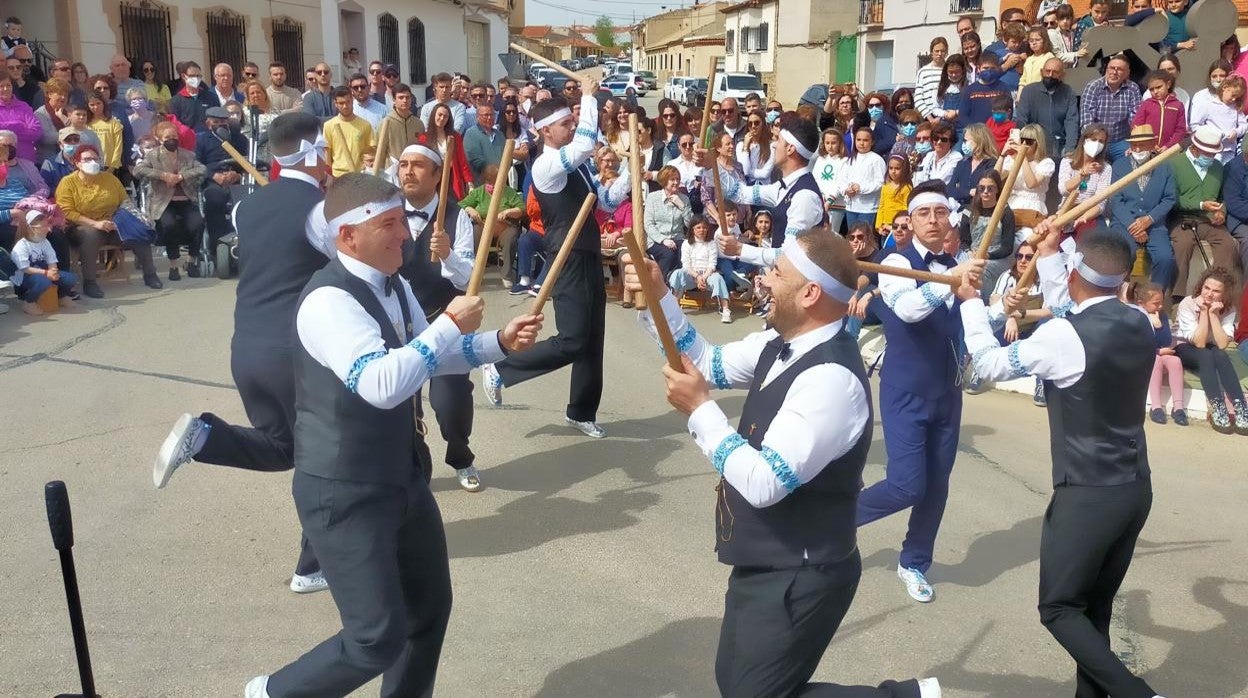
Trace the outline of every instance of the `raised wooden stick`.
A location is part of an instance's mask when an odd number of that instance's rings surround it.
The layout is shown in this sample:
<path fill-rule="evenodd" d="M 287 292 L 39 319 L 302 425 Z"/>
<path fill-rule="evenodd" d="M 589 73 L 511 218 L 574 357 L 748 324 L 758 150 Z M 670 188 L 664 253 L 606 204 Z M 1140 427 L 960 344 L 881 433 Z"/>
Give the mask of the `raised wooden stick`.
<path fill-rule="evenodd" d="M 268 179 L 231 144 L 227 141 L 221 141 L 222 148 L 231 158 L 251 176 L 258 185 L 263 186 L 268 185 Z"/>
<path fill-rule="evenodd" d="M 875 263 L 858 261 L 857 265 L 860 272 L 896 276 L 913 280 L 948 285 L 955 288 L 961 284 L 961 276 L 938 274 L 934 272 L 889 266 Z"/>
<path fill-rule="evenodd" d="M 597 200 L 595 194 L 589 193 L 586 197 L 578 213 L 566 235 L 541 287 L 538 296 L 532 304 L 531 314 L 536 315 L 541 314 L 544 307 L 554 289 L 556 281 L 569 255 L 584 224 L 593 211 Z"/>
<path fill-rule="evenodd" d="M 987 259 L 989 250 L 994 240 L 1013 188 L 1023 165 L 1031 153 L 1031 146 L 1022 146 L 1021 150 L 1015 154 L 1015 158 L 1010 171 L 1002 187 L 980 243 L 975 255 L 975 259 Z"/>
<path fill-rule="evenodd" d="M 453 166 L 455 149 L 455 135 L 447 135 L 446 144 L 446 154 L 443 159 L 439 189 L 439 201 L 433 223 L 434 227 L 445 234 L 445 230 L 441 230 L 448 201 L 451 170 Z M 437 255 L 431 251 L 430 256 L 430 262 L 439 262 Z M 491 206 L 494 206 L 495 197 L 492 197 Z M 488 220 L 485 225 L 490 225 Z M 435 149 L 437 144 L 433 144 Z M 483 234 L 483 239 L 487 239 Z"/>
<path fill-rule="evenodd" d="M 641 155 L 637 146 L 640 127 L 636 113 L 630 113 L 628 118 L 630 142 L 633 146 L 629 161 L 631 194 L 630 202 L 632 209 L 632 233 L 636 237 L 639 247 L 645 250 L 647 238 L 644 228 L 643 167 Z M 643 292 L 634 294 L 633 301 L 634 307 L 640 310 L 647 307 L 646 294 Z"/>
<path fill-rule="evenodd" d="M 510 43 L 509 47 L 513 50 L 527 56 L 536 61 L 540 62 L 570 79 L 577 81 L 578 85 L 582 80 L 582 77 L 570 70 L 562 66 L 558 62 L 540 55 L 515 43 Z"/>
<path fill-rule="evenodd" d="M 373 176 L 379 176 L 386 167 L 389 155 L 388 140 L 388 135 L 389 119 L 387 117 L 383 119 L 379 128 L 378 138 L 374 156 L 374 164 L 372 171 Z"/>
<path fill-rule="evenodd" d="M 489 250 L 497 223 L 497 219 L 513 155 L 514 139 L 506 139 L 487 213 L 484 223 L 472 272 L 466 290 L 468 296 L 478 295 L 488 263 Z M 441 211 L 446 198 L 446 191 L 448 180 L 445 174 L 450 167 L 449 163 L 444 163 L 441 198 L 439 202 L 438 220 L 441 221 Z"/>
<path fill-rule="evenodd" d="M 718 57 L 711 57 L 708 75 L 708 83 L 704 103 L 701 125 L 701 132 L 699 135 L 699 142 L 702 148 L 708 147 L 707 139 L 707 134 L 711 124 L 710 114 L 713 103 L 712 96 L 718 62 Z"/>
<path fill-rule="evenodd" d="M 634 264 L 644 295 L 654 300 L 649 307 L 668 365 L 675 370 L 683 372 L 683 364 L 660 301 L 666 289 L 652 288 L 652 280 L 645 263 L 646 256 L 636 238 L 632 236 L 624 236 L 630 260 Z"/>

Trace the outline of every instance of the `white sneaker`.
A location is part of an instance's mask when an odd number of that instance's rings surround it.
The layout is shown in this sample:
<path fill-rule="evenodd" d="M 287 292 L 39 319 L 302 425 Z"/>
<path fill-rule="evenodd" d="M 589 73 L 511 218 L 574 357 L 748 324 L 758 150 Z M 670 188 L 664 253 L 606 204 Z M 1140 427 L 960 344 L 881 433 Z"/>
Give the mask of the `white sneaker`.
<path fill-rule="evenodd" d="M 487 398 L 493 406 L 501 406 L 503 402 L 502 394 L 504 385 L 500 375 L 493 364 L 483 364 L 481 367 L 483 375 L 483 383 Z"/>
<path fill-rule="evenodd" d="M 296 593 L 305 594 L 328 590 L 328 584 L 322 572 L 318 571 L 310 575 L 293 575 L 290 584 L 291 591 Z"/>
<path fill-rule="evenodd" d="M 456 470 L 459 484 L 464 491 L 473 492 L 478 492 L 482 489 L 482 485 L 479 474 L 474 465 L 469 467 Z"/>
<path fill-rule="evenodd" d="M 913 568 L 904 568 L 899 564 L 897 570 L 898 577 L 905 582 L 909 595 L 915 600 L 922 603 L 927 603 L 933 600 L 934 590 L 925 577 L 923 573 Z"/>
<path fill-rule="evenodd" d="M 267 692 L 267 683 L 270 677 L 266 675 L 254 678 L 247 683 L 244 694 L 244 698 L 270 698 Z"/>
<path fill-rule="evenodd" d="M 728 307 L 721 310 L 721 322 L 727 324 L 731 324 L 733 320 L 731 311 Z"/>
<path fill-rule="evenodd" d="M 206 424 L 188 413 L 180 416 L 158 451 L 153 467 L 153 481 L 157 489 L 165 487 L 175 471 L 180 467 L 191 461 L 197 450 L 195 445 L 202 431 L 206 428 Z"/>
<path fill-rule="evenodd" d="M 942 692 L 937 678 L 932 677 L 918 680 L 920 694 L 920 698 L 942 698 Z"/>
<path fill-rule="evenodd" d="M 603 438 L 606 436 L 605 432 L 596 422 L 590 421 L 576 421 L 569 418 L 565 417 L 565 424 L 574 427 L 592 438 Z"/>

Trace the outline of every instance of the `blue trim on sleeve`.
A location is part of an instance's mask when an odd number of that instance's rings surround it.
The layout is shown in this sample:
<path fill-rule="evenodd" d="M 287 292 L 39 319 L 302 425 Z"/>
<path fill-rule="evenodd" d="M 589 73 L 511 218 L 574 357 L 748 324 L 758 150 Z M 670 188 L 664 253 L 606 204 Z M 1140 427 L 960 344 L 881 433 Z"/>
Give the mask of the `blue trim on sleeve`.
<path fill-rule="evenodd" d="M 944 304 L 944 299 L 940 298 L 932 289 L 932 284 L 930 282 L 920 285 L 919 290 L 925 302 L 932 308 L 938 308 Z"/>
<path fill-rule="evenodd" d="M 483 363 L 479 358 L 475 351 L 474 343 L 477 336 L 475 332 L 462 337 L 461 347 L 463 356 L 472 368 L 479 368 Z"/>
<path fill-rule="evenodd" d="M 438 363 L 438 358 L 430 348 L 418 339 L 413 339 L 407 346 L 413 348 L 418 351 L 421 355 L 428 371 L 432 375 L 436 370 Z"/>
<path fill-rule="evenodd" d="M 1073 302 L 1067 302 L 1052 308 L 1051 310 L 1055 318 L 1065 318 L 1070 312 L 1074 306 Z"/>
<path fill-rule="evenodd" d="M 761 449 L 760 454 L 765 461 L 770 465 L 773 473 L 782 486 L 790 493 L 797 489 L 802 484 L 791 468 L 777 452 L 767 446 Z"/>
<path fill-rule="evenodd" d="M 576 128 L 574 136 L 582 136 L 589 139 L 591 142 L 595 141 L 597 137 L 597 133 L 595 131 L 585 128 Z"/>
<path fill-rule="evenodd" d="M 712 379 L 714 387 L 718 389 L 727 389 L 732 386 L 727 379 L 723 365 L 722 350 L 722 346 L 716 345 L 712 351 L 712 363 L 711 367 Z"/>
<path fill-rule="evenodd" d="M 564 148 L 560 148 L 558 151 L 561 165 L 567 174 L 575 173 L 576 167 L 570 163 Z"/>
<path fill-rule="evenodd" d="M 752 185 L 751 192 L 751 205 L 759 205 L 761 201 L 761 191 L 760 186 L 757 182 Z"/>
<path fill-rule="evenodd" d="M 728 179 L 730 186 L 725 188 L 725 199 L 735 199 L 736 196 L 740 188 L 740 183 L 734 176 L 729 176 Z"/>
<path fill-rule="evenodd" d="M 1022 363 L 1019 353 L 1020 345 L 1017 341 L 1009 345 L 1007 352 L 1007 356 L 1011 371 L 1010 378 L 1020 378 L 1028 374 Z"/>
<path fill-rule="evenodd" d="M 382 351 L 376 351 L 364 355 L 357 358 L 353 363 L 344 382 L 346 387 L 350 393 L 357 394 L 358 383 L 361 373 L 368 364 L 375 360 L 386 356 L 386 352 Z"/>
<path fill-rule="evenodd" d="M 734 433 L 723 439 L 712 454 L 712 463 L 716 471 L 722 476 L 727 458 L 740 447 L 748 445 L 746 441 L 740 434 Z"/>
<path fill-rule="evenodd" d="M 688 325 L 685 332 L 676 340 L 676 345 L 679 352 L 683 354 L 687 352 L 693 345 L 697 338 L 697 334 L 696 330 L 692 325 Z"/>

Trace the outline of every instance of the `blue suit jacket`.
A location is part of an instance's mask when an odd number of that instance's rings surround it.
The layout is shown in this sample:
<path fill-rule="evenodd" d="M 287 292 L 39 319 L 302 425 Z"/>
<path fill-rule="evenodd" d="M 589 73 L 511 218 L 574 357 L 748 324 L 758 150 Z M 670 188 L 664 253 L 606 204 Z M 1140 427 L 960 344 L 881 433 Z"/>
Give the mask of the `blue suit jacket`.
<path fill-rule="evenodd" d="M 1120 228 L 1124 231 L 1133 221 L 1142 216 L 1147 215 L 1153 219 L 1153 228 L 1165 228 L 1167 217 L 1177 200 L 1177 196 L 1173 173 L 1169 163 L 1164 163 L 1151 172 L 1148 184 L 1142 192 L 1138 186 L 1127 186 L 1108 199 L 1106 210 L 1112 227 L 1116 229 Z M 1129 157 L 1124 155 L 1112 164 L 1112 181 L 1117 182 L 1134 169 L 1133 164 Z"/>
<path fill-rule="evenodd" d="M 1234 231 L 1240 224 L 1248 223 L 1248 166 L 1243 157 L 1235 156 L 1226 164 L 1224 174 L 1222 197 L 1227 209 L 1227 231 Z"/>

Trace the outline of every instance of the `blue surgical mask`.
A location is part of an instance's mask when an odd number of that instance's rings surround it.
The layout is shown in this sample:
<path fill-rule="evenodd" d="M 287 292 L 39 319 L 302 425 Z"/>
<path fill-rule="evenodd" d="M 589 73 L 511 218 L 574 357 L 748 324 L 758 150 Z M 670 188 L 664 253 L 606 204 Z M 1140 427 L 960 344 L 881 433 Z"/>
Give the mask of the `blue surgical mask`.
<path fill-rule="evenodd" d="M 960 146 L 960 149 L 964 156 L 970 157 L 974 151 L 974 145 L 969 141 L 963 141 Z"/>
<path fill-rule="evenodd" d="M 982 68 L 979 72 L 977 77 L 982 83 L 987 84 L 997 81 L 1001 76 L 1001 71 L 997 68 Z"/>
<path fill-rule="evenodd" d="M 992 112 L 992 118 L 995 123 L 1000 124 L 1005 123 L 1009 115 L 1005 112 Z"/>
<path fill-rule="evenodd" d="M 920 155 L 925 155 L 932 150 L 932 143 L 927 141 L 923 142 L 917 142 L 915 145 L 915 151 Z"/>
<path fill-rule="evenodd" d="M 868 108 L 868 113 L 870 117 L 873 121 L 879 120 L 883 116 L 884 112 L 884 108 L 877 106 Z"/>
<path fill-rule="evenodd" d="M 62 149 L 64 156 L 67 161 L 71 159 L 75 153 L 78 146 L 75 144 L 65 144 Z"/>
<path fill-rule="evenodd" d="M 1208 169 L 1214 162 L 1214 157 L 1209 155 L 1200 155 L 1195 158 L 1194 161 L 1197 166 L 1203 169 Z"/>
<path fill-rule="evenodd" d="M 909 138 L 913 138 L 917 132 L 917 124 L 906 124 L 901 127 L 901 133 L 904 137 Z"/>
<path fill-rule="evenodd" d="M 765 115 L 765 120 L 767 124 L 773 124 L 778 120 L 780 116 L 780 112 L 774 111 L 768 111 Z"/>

